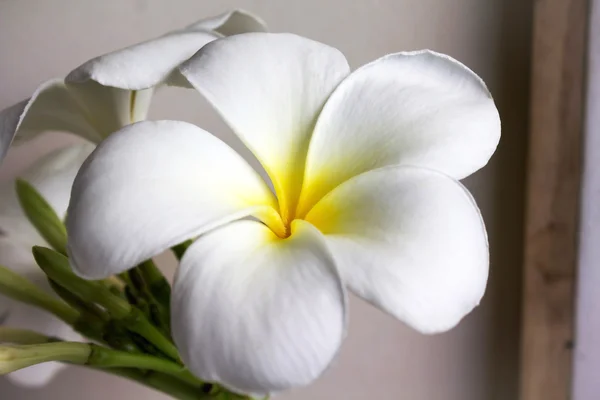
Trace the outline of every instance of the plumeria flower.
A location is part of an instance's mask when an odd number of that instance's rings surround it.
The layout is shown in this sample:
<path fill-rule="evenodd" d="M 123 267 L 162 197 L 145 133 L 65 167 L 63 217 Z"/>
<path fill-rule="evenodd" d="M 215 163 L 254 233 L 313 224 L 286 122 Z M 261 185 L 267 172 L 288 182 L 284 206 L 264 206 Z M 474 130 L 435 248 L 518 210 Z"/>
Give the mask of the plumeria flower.
<path fill-rule="evenodd" d="M 160 37 L 94 58 L 74 70 L 64 79 L 54 79 L 41 84 L 31 97 L 0 112 L 0 160 L 4 157 L 12 141 L 22 142 L 48 130 L 69 132 L 96 143 L 126 125 L 146 118 L 152 96 L 157 87 L 169 80 L 176 84 L 178 77 L 172 75 L 179 64 L 186 60 L 207 43 L 220 37 L 246 32 L 261 32 L 266 30 L 264 23 L 255 16 L 244 11 L 236 10 L 221 15 L 200 21 L 181 30 L 174 31 Z"/>
<path fill-rule="evenodd" d="M 14 182 L 6 182 L 0 188 L 0 264 L 15 270 L 41 287 L 52 293 L 45 274 L 37 265 L 30 250 L 34 246 L 49 246 L 28 221 L 19 204 Z M 69 203 L 70 191 L 75 176 L 81 165 L 94 148 L 93 144 L 80 144 L 57 150 L 39 160 L 35 164 L 22 174 L 21 178 L 33 185 L 44 197 L 59 216 L 64 217 Z M 5 316 L 1 323 L 13 327 L 33 330 L 54 337 L 70 340 L 76 340 L 80 338 L 71 327 L 45 311 L 10 299 L 0 295 L 0 315 Z M 34 366 L 9 374 L 9 379 L 26 386 L 42 386 L 49 382 L 55 374 L 63 368 L 63 364 L 51 362 Z"/>
<path fill-rule="evenodd" d="M 243 158 L 216 137 L 191 124 L 173 121 L 143 122 L 128 126 L 106 140 L 94 151 L 77 176 L 68 213 L 69 252 L 75 272 L 90 279 L 102 278 L 125 270 L 185 240 L 196 239 L 183 256 L 173 288 L 172 319 L 174 338 L 186 365 L 201 379 L 220 382 L 234 391 L 261 394 L 307 385 L 323 372 L 335 356 L 344 337 L 347 317 L 346 288 L 422 333 L 438 333 L 452 328 L 479 303 L 485 289 L 488 273 L 488 244 L 482 217 L 471 195 L 458 181 L 485 165 L 499 142 L 500 124 L 497 109 L 484 83 L 471 70 L 447 56 L 428 51 L 389 54 L 351 73 L 344 55 L 332 47 L 290 34 L 250 33 L 212 41 L 180 67 L 181 73 L 206 97 L 263 165 L 275 192 Z"/>

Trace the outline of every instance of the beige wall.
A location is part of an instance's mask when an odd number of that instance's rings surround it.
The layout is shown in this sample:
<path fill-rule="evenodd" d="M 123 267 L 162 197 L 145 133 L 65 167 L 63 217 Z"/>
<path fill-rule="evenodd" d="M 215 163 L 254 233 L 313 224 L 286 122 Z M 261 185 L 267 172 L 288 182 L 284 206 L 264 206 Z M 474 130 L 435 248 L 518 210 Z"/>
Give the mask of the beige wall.
<path fill-rule="evenodd" d="M 280 399 L 413 400 L 512 400 L 516 398 L 518 349 L 522 200 L 529 63 L 530 3 L 525 0 L 210 0 L 198 1 L 102 0 L 0 0 L 0 109 L 29 95 L 42 80 L 61 75 L 92 56 L 183 26 L 195 20 L 236 6 L 251 10 L 264 17 L 274 31 L 292 31 L 341 48 L 354 68 L 386 53 L 403 50 L 429 48 L 450 54 L 467 64 L 485 79 L 494 94 L 502 116 L 503 136 L 498 152 L 489 166 L 466 181 L 480 204 L 489 229 L 492 257 L 492 269 L 489 289 L 482 305 L 454 331 L 431 337 L 422 336 L 361 302 L 353 300 L 349 337 L 338 360 L 325 376 L 310 388 L 283 395 Z M 45 390 L 23 390 L 0 379 L 0 399 L 55 400 L 73 399 L 138 398 L 156 400 L 165 398 L 128 382 L 82 369 L 72 368 L 63 373 Z M 169 88 L 156 98 L 151 117 L 189 120 L 215 132 L 226 132 L 225 128 L 192 91 L 181 94 Z M 38 154 L 65 143 L 65 136 L 49 135 L 43 139 L 12 151 L 0 171 L 1 180 L 12 176 Z"/>

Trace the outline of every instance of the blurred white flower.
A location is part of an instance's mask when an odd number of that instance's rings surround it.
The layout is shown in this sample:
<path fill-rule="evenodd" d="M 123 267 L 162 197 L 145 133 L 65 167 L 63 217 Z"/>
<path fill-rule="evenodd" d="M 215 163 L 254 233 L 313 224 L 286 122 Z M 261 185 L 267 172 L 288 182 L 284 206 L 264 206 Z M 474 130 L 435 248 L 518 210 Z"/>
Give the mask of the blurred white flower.
<path fill-rule="evenodd" d="M 28 221 L 20 206 L 13 182 L 6 182 L 0 188 L 0 264 L 13 269 L 48 291 L 52 292 L 45 275 L 34 260 L 31 251 L 33 245 L 49 246 Z M 76 174 L 83 162 L 95 147 L 91 144 L 81 144 L 57 150 L 39 160 L 35 164 L 22 174 L 21 178 L 33 185 L 44 197 L 59 216 L 64 218 L 69 201 L 71 187 Z M 81 337 L 66 324 L 43 310 L 17 302 L 0 295 L 0 313 L 4 318 L 1 324 L 13 327 L 33 330 L 54 337 L 70 340 L 77 340 Z M 8 378 L 20 384 L 30 386 L 43 386 L 62 368 L 62 364 L 52 362 L 29 367 L 9 374 Z"/>
<path fill-rule="evenodd" d="M 0 112 L 0 161 L 5 155 L 13 139 L 18 142 L 29 139 L 44 131 L 66 131 L 82 137 L 94 143 L 98 143 L 113 132 L 131 123 L 145 119 L 155 87 L 170 79 L 178 81 L 172 74 L 178 65 L 187 59 L 208 42 L 227 35 L 266 30 L 264 23 L 257 17 L 244 11 L 236 10 L 221 15 L 200 21 L 181 30 L 174 31 L 160 37 L 94 58 L 74 70 L 64 79 L 54 79 L 41 84 L 31 97 Z"/>
<path fill-rule="evenodd" d="M 463 65 L 449 57 L 429 51 L 390 54 L 350 73 L 346 58 L 336 49 L 295 35 L 254 33 L 223 38 L 207 45 L 180 67 L 181 73 L 207 98 L 262 164 L 274 186 L 275 193 L 238 154 L 214 136 L 193 125 L 174 121 L 142 122 L 128 126 L 103 142 L 92 154 L 76 178 L 67 220 L 72 267 L 82 276 L 94 279 L 119 273 L 187 239 L 197 238 L 182 258 L 173 289 L 172 320 L 175 341 L 187 366 L 201 379 L 220 382 L 232 390 L 260 394 L 306 385 L 323 373 L 337 352 L 345 333 L 346 315 L 345 287 L 424 334 L 450 330 L 479 303 L 485 289 L 488 272 L 488 243 L 481 215 L 470 193 L 457 181 L 484 166 L 497 147 L 500 135 L 500 120 L 491 96 L 481 79 Z"/>

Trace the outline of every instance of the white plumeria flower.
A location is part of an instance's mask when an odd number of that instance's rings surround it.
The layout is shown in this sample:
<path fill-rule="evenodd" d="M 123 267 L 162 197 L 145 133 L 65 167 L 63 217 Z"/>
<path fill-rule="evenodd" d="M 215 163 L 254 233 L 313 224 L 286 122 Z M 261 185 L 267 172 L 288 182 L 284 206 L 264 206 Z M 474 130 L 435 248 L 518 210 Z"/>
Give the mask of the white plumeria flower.
<path fill-rule="evenodd" d="M 52 292 L 45 275 L 33 258 L 31 250 L 33 246 L 49 246 L 28 221 L 21 208 L 16 192 L 14 182 L 6 182 L 0 188 L 0 264 L 13 269 L 48 291 Z M 75 176 L 81 165 L 94 148 L 93 144 L 80 144 L 57 150 L 39 160 L 20 177 L 33 185 L 44 197 L 59 216 L 64 217 L 69 203 L 70 191 Z M 81 337 L 73 331 L 71 327 L 45 311 L 10 299 L 0 295 L 0 315 L 5 316 L 0 324 L 36 331 L 54 337 L 70 340 L 77 340 Z M 46 384 L 64 365 L 52 362 L 37 365 L 17 371 L 8 375 L 9 379 L 26 386 L 41 386 Z"/>
<path fill-rule="evenodd" d="M 450 57 L 429 51 L 390 54 L 351 73 L 345 58 L 337 49 L 295 35 L 256 33 L 233 36 L 210 43 L 180 67 L 182 73 L 212 104 L 263 165 L 272 182 L 275 193 L 240 156 L 220 140 L 192 124 L 173 121 L 143 122 L 126 127 L 102 143 L 92 154 L 76 178 L 67 219 L 71 262 L 78 275 L 99 279 L 123 271 L 187 239 L 197 238 L 182 258 L 173 289 L 172 320 L 175 341 L 187 366 L 202 379 L 220 382 L 234 391 L 261 394 L 306 385 L 319 376 L 332 361 L 344 337 L 346 321 L 345 287 L 419 331 L 430 334 L 450 329 L 478 304 L 484 292 L 488 274 L 488 243 L 481 214 L 469 192 L 457 181 L 484 166 L 496 148 L 500 134 L 500 121 L 494 102 L 480 77 Z"/>
<path fill-rule="evenodd" d="M 247 32 L 261 32 L 266 30 L 265 24 L 258 18 L 244 11 L 237 10 L 200 21 L 181 30 L 174 31 L 160 37 L 94 58 L 74 70 L 64 79 L 53 79 L 42 84 L 31 97 L 0 112 L 0 161 L 5 155 L 12 141 L 21 142 L 49 130 L 70 132 L 96 144 L 125 125 L 145 119 L 149 108 L 152 95 L 156 87 L 170 79 L 177 83 L 177 76 L 172 75 L 179 64 L 186 60 L 207 43 L 224 36 Z"/>

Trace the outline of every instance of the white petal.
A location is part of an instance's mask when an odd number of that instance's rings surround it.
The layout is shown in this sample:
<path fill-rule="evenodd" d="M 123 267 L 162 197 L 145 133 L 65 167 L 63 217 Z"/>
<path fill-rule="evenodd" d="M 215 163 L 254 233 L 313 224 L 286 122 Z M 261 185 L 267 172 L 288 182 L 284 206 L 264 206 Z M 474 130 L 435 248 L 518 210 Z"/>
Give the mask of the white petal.
<path fill-rule="evenodd" d="M 48 154 L 37 161 L 19 176 L 35 187 L 40 194 L 44 197 L 60 217 L 65 216 L 70 197 L 72 184 L 80 167 L 95 147 L 90 142 L 59 149 Z M 46 245 L 40 236 L 24 214 L 19 203 L 15 188 L 15 183 L 11 181 L 3 184 L 0 188 L 0 240 L 6 240 L 22 244 L 28 249 L 27 256 L 23 261 L 25 266 L 30 265 L 33 259 L 30 253 L 31 247 L 35 245 Z M 4 251 L 0 256 L 0 263 L 4 263 L 7 267 L 16 268 L 13 264 L 19 261 L 15 259 L 6 260 Z"/>
<path fill-rule="evenodd" d="M 212 32 L 200 31 L 190 31 L 182 30 L 169 33 L 163 36 L 97 57 L 88 61 L 68 74 L 66 81 L 73 83 L 80 83 L 92 80 L 102 85 L 116 88 L 132 90 L 146 89 L 157 85 L 165 81 L 176 67 L 195 53 L 204 45 L 220 36 Z"/>
<path fill-rule="evenodd" d="M 175 341 L 188 368 L 201 379 L 220 382 L 230 389 L 244 393 L 263 394 L 309 384 L 323 372 L 337 353 L 345 332 L 345 295 L 331 258 L 319 233 L 305 221 L 294 221 L 289 239 L 279 239 L 266 226 L 254 221 L 239 221 L 224 226 L 201 237 L 187 250 L 177 274 L 173 292 L 172 322 Z"/>
<path fill-rule="evenodd" d="M 224 35 L 229 35 L 257 31 L 261 32 L 267 30 L 264 22 L 257 17 L 243 10 L 235 10 L 220 15 L 199 21 L 182 30 L 173 31 L 157 38 L 140 43 L 91 59 L 71 72 L 65 79 L 69 82 L 81 82 L 92 80 L 104 85 L 122 89 L 137 90 L 149 88 L 166 81 L 170 75 L 181 63 L 189 58 L 206 44 Z"/>
<path fill-rule="evenodd" d="M 191 124 L 173 121 L 145 122 L 127 126 L 100 144 L 82 168 L 76 178 L 67 217 L 71 263 L 80 275 L 90 278 L 99 278 L 123 271 L 183 241 L 221 224 L 260 211 L 275 213 L 276 200 L 260 176 L 234 151 L 214 136 Z"/>
<path fill-rule="evenodd" d="M 188 26 L 184 30 L 196 30 L 213 31 L 221 35 L 226 36 L 250 32 L 265 32 L 268 30 L 265 22 L 257 16 L 247 11 L 238 9 L 238 10 L 229 11 L 214 17 L 202 20 Z"/>
<path fill-rule="evenodd" d="M 82 107 L 73 97 L 62 80 L 57 79 L 46 82 L 39 86 L 30 99 L 21 102 L 0 112 L 0 161 L 6 153 L 14 137 L 16 142 L 24 141 L 46 131 L 64 131 L 72 133 L 92 141 L 99 141 L 100 137 L 96 129 L 86 117 L 86 113 Z"/>
<path fill-rule="evenodd" d="M 469 69 L 450 57 L 427 51 L 388 55 L 359 69 L 348 77 L 331 96 L 318 120 L 308 156 L 303 204 L 300 213 L 304 212 L 322 196 L 340 183 L 362 172 L 383 166 L 400 164 L 421 166 L 438 170 L 460 180 L 485 165 L 497 146 L 500 136 L 500 119 L 492 98 L 483 81 Z"/>
<path fill-rule="evenodd" d="M 438 172 L 417 167 L 400 166 L 383 168 L 360 175 L 334 189 L 315 206 L 306 218 L 325 234 L 343 278 L 353 291 L 423 333 L 441 332 L 453 327 L 478 304 L 485 290 L 489 259 L 486 232 L 480 213 L 468 191 L 458 182 Z"/>
<path fill-rule="evenodd" d="M 25 100 L 5 109 L 0 112 L 0 165 L 14 139 L 22 116 L 29 101 Z"/>
<path fill-rule="evenodd" d="M 134 91 L 104 86 L 92 80 L 82 82 L 67 82 L 66 85 L 72 98 L 79 104 L 83 114 L 97 133 L 97 139 L 92 140 L 97 143 L 128 124 L 144 120 L 147 114 L 154 89 L 152 88 Z"/>
<path fill-rule="evenodd" d="M 221 39 L 207 45 L 180 67 L 181 72 L 213 105 L 235 132 L 260 161 L 272 180 L 284 213 L 296 203 L 308 144 L 316 118 L 329 94 L 348 73 L 349 68 L 344 57 L 338 50 L 317 42 L 290 34 L 249 33 Z"/>

